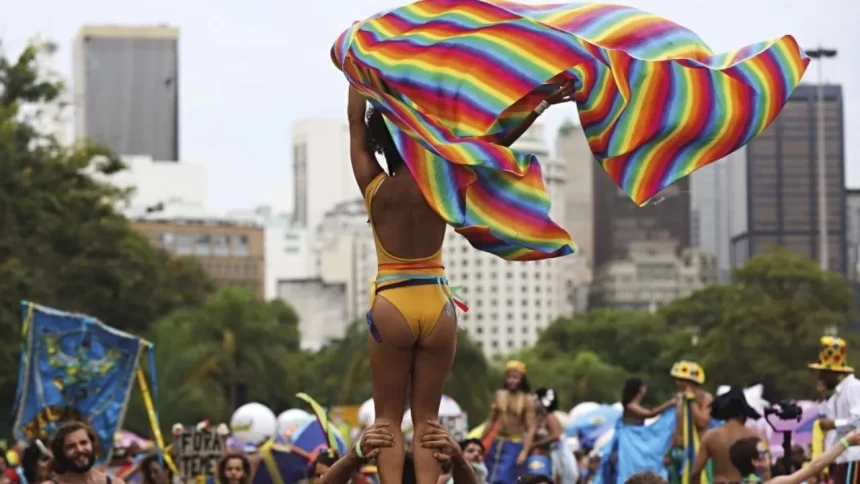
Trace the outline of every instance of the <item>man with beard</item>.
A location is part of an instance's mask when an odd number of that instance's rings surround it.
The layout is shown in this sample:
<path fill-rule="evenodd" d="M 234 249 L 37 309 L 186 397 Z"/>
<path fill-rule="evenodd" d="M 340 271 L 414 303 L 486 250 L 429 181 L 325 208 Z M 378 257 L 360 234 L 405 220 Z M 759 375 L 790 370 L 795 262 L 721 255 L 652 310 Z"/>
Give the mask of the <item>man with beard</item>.
<path fill-rule="evenodd" d="M 840 438 L 856 427 L 856 417 L 852 416 L 852 410 L 860 405 L 860 383 L 853 374 L 853 369 L 847 363 L 847 347 L 844 339 L 826 336 L 821 339 L 821 349 L 818 362 L 809 365 L 810 369 L 818 370 L 819 379 L 831 394 L 822 408 L 823 414 L 819 421 L 820 428 L 827 433 L 825 439 L 825 449 L 831 448 L 838 443 Z M 860 471 L 855 463 L 860 460 L 860 449 L 851 447 L 838 457 L 829 471 L 835 484 L 853 483 L 860 475 Z"/>
<path fill-rule="evenodd" d="M 526 376 L 526 365 L 519 361 L 508 361 L 505 366 L 505 380 L 501 389 L 497 391 L 489 418 L 485 425 L 483 441 L 491 431 L 495 431 L 495 435 L 487 455 L 486 464 L 489 474 L 488 483 L 493 484 L 515 484 L 531 448 L 532 428 L 535 424 L 535 400 L 531 394 L 529 381 Z"/>
<path fill-rule="evenodd" d="M 91 427 L 81 422 L 71 422 L 61 425 L 51 442 L 50 449 L 53 456 L 52 467 L 53 473 L 52 478 L 42 484 L 125 484 L 121 479 L 108 477 L 105 473 L 93 468 L 95 457 L 94 445 L 97 440 L 94 432 Z"/>

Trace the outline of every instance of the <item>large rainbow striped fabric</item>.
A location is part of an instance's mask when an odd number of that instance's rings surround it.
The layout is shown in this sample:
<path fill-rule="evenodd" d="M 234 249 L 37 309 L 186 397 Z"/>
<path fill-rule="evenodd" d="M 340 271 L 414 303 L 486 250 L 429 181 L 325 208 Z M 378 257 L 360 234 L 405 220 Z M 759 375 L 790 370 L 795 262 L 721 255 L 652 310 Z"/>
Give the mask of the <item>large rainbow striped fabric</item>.
<path fill-rule="evenodd" d="M 354 24 L 337 39 L 331 52 L 333 62 L 368 100 L 384 113 L 398 148 L 429 204 L 475 247 L 509 260 L 535 260 L 568 255 L 576 249 L 568 234 L 549 218 L 550 200 L 535 156 L 493 144 L 526 117 L 557 85 L 572 80 L 576 86 L 575 101 L 590 148 L 609 176 L 639 205 L 682 177 L 742 147 L 774 121 L 810 62 L 791 35 L 716 56 L 695 33 L 666 19 L 625 6 L 589 3 L 545 5 L 527 5 L 497 0 L 422 0 Z"/>

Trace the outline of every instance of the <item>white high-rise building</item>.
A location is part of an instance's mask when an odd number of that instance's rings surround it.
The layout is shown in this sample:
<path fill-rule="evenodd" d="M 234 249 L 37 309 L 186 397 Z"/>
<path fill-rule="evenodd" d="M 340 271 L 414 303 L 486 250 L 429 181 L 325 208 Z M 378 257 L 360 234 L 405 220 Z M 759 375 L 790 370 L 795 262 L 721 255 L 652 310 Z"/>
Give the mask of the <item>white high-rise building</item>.
<path fill-rule="evenodd" d="M 556 156 L 565 163 L 568 175 L 565 184 L 565 220 L 561 223 L 568 231 L 577 245 L 580 255 L 591 261 L 593 244 L 593 186 L 592 179 L 595 175 L 595 171 L 597 163 L 589 147 L 582 127 L 567 119 L 559 129 L 556 139 Z"/>
<path fill-rule="evenodd" d="M 848 274 L 849 280 L 860 282 L 860 189 L 846 189 L 846 219 L 848 256 Z"/>
<path fill-rule="evenodd" d="M 293 221 L 296 225 L 306 227 L 313 234 L 326 212 L 332 209 L 337 203 L 353 199 L 361 196 L 353 175 L 350 162 L 348 125 L 340 120 L 313 119 L 300 121 L 294 124 L 292 129 L 294 194 Z"/>
<path fill-rule="evenodd" d="M 306 239 L 312 239 L 307 258 L 310 275 L 304 278 L 278 281 L 278 295 L 294 305 L 300 316 L 301 347 L 310 350 L 317 350 L 332 340 L 343 336 L 349 323 L 363 317 L 368 309 L 370 281 L 376 274 L 376 257 L 371 230 L 367 222 L 367 215 L 362 198 L 337 203 L 324 214 L 314 234 Z"/>
<path fill-rule="evenodd" d="M 147 156 L 123 156 L 123 162 L 127 165 L 127 169 L 108 176 L 96 172 L 92 175 L 121 188 L 132 188 L 133 191 L 126 205 L 121 208 L 128 217 L 137 218 L 157 213 L 161 217 L 197 217 L 206 215 L 205 206 L 207 191 L 206 166 L 200 163 L 154 160 Z"/>
<path fill-rule="evenodd" d="M 445 241 L 444 259 L 450 284 L 463 287 L 462 293 L 470 308 L 468 313 L 461 315 L 460 323 L 481 346 L 488 357 L 508 353 L 534 344 L 541 330 L 558 317 L 573 314 L 568 281 L 576 259 L 569 257 L 530 262 L 511 262 L 473 248 L 465 238 L 450 230 Z M 562 224 L 565 219 L 565 184 L 567 176 L 565 162 L 550 158 L 543 125 L 537 123 L 514 144 L 513 148 L 535 154 L 540 161 L 546 185 L 552 200 L 551 217 Z"/>
<path fill-rule="evenodd" d="M 272 299 L 278 297 L 278 282 L 286 280 L 306 279 L 311 276 L 314 272 L 307 230 L 303 227 L 293 224 L 291 214 L 283 213 L 275 213 L 270 206 L 261 206 L 252 210 L 242 211 L 232 211 L 227 214 L 228 218 L 235 220 L 244 220 L 253 222 L 264 228 L 266 269 L 265 292 L 266 299 Z"/>
<path fill-rule="evenodd" d="M 718 278 L 720 282 L 728 282 L 731 277 L 731 249 L 732 227 L 735 222 L 734 218 L 745 213 L 746 207 L 738 208 L 745 203 L 745 195 L 742 200 L 733 193 L 733 179 L 745 174 L 741 172 L 746 170 L 745 149 L 740 149 L 722 159 L 701 168 L 690 175 L 690 214 L 691 246 L 715 254 L 718 268 Z"/>

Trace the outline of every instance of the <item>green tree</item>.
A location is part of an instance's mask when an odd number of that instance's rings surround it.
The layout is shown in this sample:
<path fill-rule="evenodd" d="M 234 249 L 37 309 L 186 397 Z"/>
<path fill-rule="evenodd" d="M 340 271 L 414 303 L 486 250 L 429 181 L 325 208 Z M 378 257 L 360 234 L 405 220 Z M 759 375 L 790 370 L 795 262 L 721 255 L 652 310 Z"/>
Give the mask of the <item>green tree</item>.
<path fill-rule="evenodd" d="M 623 368 L 608 362 L 590 350 L 582 350 L 575 353 L 562 353 L 547 357 L 530 350 L 526 350 L 513 357 L 522 361 L 527 365 L 528 377 L 535 390 L 540 387 L 552 388 L 556 393 L 561 411 L 567 412 L 577 403 L 589 401 L 598 402 L 614 402 L 619 399 L 622 386 L 629 373 Z"/>
<path fill-rule="evenodd" d="M 564 318 L 555 321 L 542 332 L 534 348 L 527 352 L 542 362 L 549 362 L 558 359 L 565 362 L 558 367 L 561 372 L 565 364 L 572 364 L 571 359 L 564 355 L 575 355 L 581 352 L 590 352 L 600 360 L 631 375 L 636 375 L 646 379 L 651 389 L 649 400 L 663 398 L 671 391 L 671 382 L 668 373 L 675 358 L 690 346 L 691 336 L 688 330 L 669 328 L 662 315 L 641 311 L 596 309 L 578 315 L 572 319 Z M 566 403 L 577 404 L 576 393 L 567 394 L 562 392 L 563 398 L 572 398 Z M 614 401 L 620 393 L 620 387 L 610 389 Z"/>
<path fill-rule="evenodd" d="M 780 247 L 774 247 L 768 253 L 754 257 L 734 273 L 734 283 L 730 286 L 712 286 L 667 306 L 663 312 L 672 325 L 688 328 L 699 336 L 695 359 L 703 364 L 709 381 L 719 384 L 739 385 L 764 384 L 767 399 L 812 397 L 814 375 L 806 366 L 817 358 L 820 337 L 830 331 L 844 328 L 852 319 L 851 288 L 841 275 L 821 270 L 816 262 Z"/>
<path fill-rule="evenodd" d="M 298 319 L 293 309 L 280 300 L 266 302 L 247 290 L 240 288 L 225 288 L 214 294 L 199 308 L 179 310 L 158 321 L 150 331 L 150 341 L 154 344 L 157 376 L 160 387 L 157 404 L 164 431 L 177 422 L 188 424 L 210 419 L 216 422 L 227 422 L 243 398 L 263 403 L 275 410 L 285 407 L 302 388 L 300 384 L 301 376 L 293 370 L 302 366 L 299 349 Z M 133 399 L 127 426 L 144 432 L 149 425 L 140 399 Z"/>
<path fill-rule="evenodd" d="M 61 309 L 89 314 L 117 328 L 141 334 L 151 322 L 178 308 L 197 305 L 214 286 L 197 262 L 172 258 L 151 246 L 114 207 L 127 196 L 127 192 L 95 179 L 90 173 L 113 174 L 123 169 L 122 162 L 105 148 L 85 143 L 70 147 L 61 145 L 52 135 L 38 131 L 33 121 L 39 112 L 36 106 L 56 105 L 63 85 L 39 77 L 37 66 L 38 57 L 51 46 L 30 46 L 14 61 L 0 54 L 0 331 L 6 336 L 0 344 L 0 414 L 13 404 L 19 353 L 21 320 L 18 301 L 29 300 Z"/>

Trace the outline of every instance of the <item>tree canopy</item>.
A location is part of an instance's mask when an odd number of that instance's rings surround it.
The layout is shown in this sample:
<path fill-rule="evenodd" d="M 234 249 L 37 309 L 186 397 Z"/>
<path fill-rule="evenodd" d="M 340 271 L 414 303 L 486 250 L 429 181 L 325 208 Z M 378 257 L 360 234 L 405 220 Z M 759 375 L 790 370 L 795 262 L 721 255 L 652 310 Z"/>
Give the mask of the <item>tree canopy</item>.
<path fill-rule="evenodd" d="M 173 258 L 154 248 L 114 207 L 129 194 L 89 175 L 94 172 L 110 175 L 124 169 L 122 161 L 104 147 L 86 143 L 64 146 L 51 134 L 39 131 L 33 106 L 55 104 L 64 86 L 38 77 L 37 63 L 40 55 L 49 46 L 30 46 L 14 61 L 0 54 L 0 331 L 5 335 L 20 335 L 19 301 L 25 300 L 94 316 L 117 328 L 138 334 L 145 333 L 149 324 L 177 309 L 199 305 L 213 288 L 212 281 L 196 260 Z M 6 336 L 0 343 L 0 408 L 10 408 L 14 400 L 20 339 Z"/>

